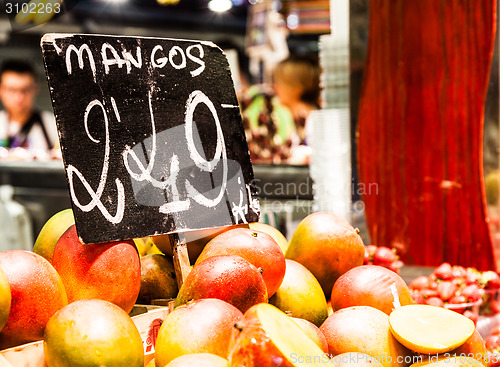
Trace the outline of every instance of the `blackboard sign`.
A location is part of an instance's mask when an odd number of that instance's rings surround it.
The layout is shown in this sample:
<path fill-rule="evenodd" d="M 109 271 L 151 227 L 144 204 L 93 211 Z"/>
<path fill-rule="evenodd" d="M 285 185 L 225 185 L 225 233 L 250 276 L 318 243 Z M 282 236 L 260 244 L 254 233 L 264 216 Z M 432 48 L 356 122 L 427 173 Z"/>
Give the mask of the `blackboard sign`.
<path fill-rule="evenodd" d="M 253 174 L 239 109 L 227 60 L 223 52 L 210 42 L 152 38 L 121 37 L 77 34 L 45 34 L 41 44 L 46 72 L 56 119 L 77 230 L 83 242 L 92 243 L 208 228 L 257 221 L 260 207 L 252 184 Z"/>

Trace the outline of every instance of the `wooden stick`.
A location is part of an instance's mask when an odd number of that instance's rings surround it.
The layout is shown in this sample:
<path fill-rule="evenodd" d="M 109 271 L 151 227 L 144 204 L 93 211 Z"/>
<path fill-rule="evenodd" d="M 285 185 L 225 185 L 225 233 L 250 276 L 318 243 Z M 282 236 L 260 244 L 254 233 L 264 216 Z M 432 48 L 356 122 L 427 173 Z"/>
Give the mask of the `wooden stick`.
<path fill-rule="evenodd" d="M 169 235 L 169 240 L 172 248 L 174 268 L 175 270 L 178 287 L 180 289 L 191 269 L 189 260 L 187 244 L 185 238 L 183 234 L 174 233 Z"/>

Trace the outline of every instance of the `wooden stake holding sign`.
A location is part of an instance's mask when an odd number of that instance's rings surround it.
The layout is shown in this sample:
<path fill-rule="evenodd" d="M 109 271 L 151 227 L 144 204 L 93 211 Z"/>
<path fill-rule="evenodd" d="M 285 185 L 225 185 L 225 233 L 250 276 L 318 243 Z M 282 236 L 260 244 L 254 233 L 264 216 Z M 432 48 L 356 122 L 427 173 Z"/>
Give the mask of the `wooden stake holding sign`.
<path fill-rule="evenodd" d="M 259 205 L 252 182 L 253 174 L 237 99 L 226 57 L 218 47 L 208 42 L 167 39 L 89 35 L 47 34 L 42 39 L 42 50 L 78 234 L 84 243 L 96 243 L 163 234 L 170 234 L 179 287 L 190 269 L 183 232 L 258 221 Z"/>

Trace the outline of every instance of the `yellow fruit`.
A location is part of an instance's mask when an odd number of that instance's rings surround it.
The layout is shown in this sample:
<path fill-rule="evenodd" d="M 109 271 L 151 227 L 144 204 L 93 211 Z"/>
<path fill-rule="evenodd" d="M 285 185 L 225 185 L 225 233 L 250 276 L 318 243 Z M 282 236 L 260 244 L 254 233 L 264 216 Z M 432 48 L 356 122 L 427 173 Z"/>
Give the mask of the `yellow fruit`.
<path fill-rule="evenodd" d="M 243 315 L 237 308 L 221 300 L 204 298 L 175 308 L 164 320 L 158 333 L 155 348 L 155 354 L 156 366 L 163 367 L 180 356 L 196 353 L 209 353 L 214 354 L 227 359 L 229 343 L 235 324 Z"/>
<path fill-rule="evenodd" d="M 364 261 L 365 247 L 361 238 L 355 229 L 343 218 L 331 213 L 317 212 L 309 215 L 301 221 L 293 234 L 286 252 L 285 257 L 299 262 L 312 272 L 323 288 L 326 298 L 329 298 L 335 281 L 343 274 L 354 267 L 362 265 Z"/>
<path fill-rule="evenodd" d="M 256 222 L 252 222 L 254 223 L 249 223 L 249 225 L 250 229 L 264 232 L 270 235 L 278 244 L 283 252 L 284 253 L 285 253 L 288 247 L 288 242 L 285 236 L 276 228 L 270 225 L 264 223 Z"/>
<path fill-rule="evenodd" d="M 6 323 L 9 315 L 11 303 L 11 292 L 9 284 L 7 277 L 0 267 L 0 331 L 2 330 Z"/>
<path fill-rule="evenodd" d="M 62 235 L 69 227 L 75 223 L 72 209 L 65 209 L 53 215 L 43 226 L 38 235 L 34 245 L 33 251 L 44 258 L 51 263 L 52 263 L 54 249 L 57 242 Z"/>
<path fill-rule="evenodd" d="M 140 257 L 144 256 L 146 253 L 146 251 L 145 246 L 146 246 L 144 238 L 134 238 L 133 241 L 136 247 Z"/>
<path fill-rule="evenodd" d="M 290 312 L 293 317 L 302 318 L 307 320 L 319 327 L 325 321 L 328 316 L 327 302 L 322 289 L 318 281 L 310 271 L 298 262 L 287 259 L 285 275 L 283 281 L 275 294 L 269 299 L 269 303 L 277 307 L 284 312 Z"/>
<path fill-rule="evenodd" d="M 109 302 L 96 299 L 87 299 L 73 302 L 55 314 L 47 324 L 44 337 L 44 353 L 48 366 L 67 367 L 72 367 L 76 366 L 83 367 L 105 366 L 110 367 L 144 367 L 144 355 L 142 341 L 140 334 L 132 320 L 126 312 L 119 307 Z"/>

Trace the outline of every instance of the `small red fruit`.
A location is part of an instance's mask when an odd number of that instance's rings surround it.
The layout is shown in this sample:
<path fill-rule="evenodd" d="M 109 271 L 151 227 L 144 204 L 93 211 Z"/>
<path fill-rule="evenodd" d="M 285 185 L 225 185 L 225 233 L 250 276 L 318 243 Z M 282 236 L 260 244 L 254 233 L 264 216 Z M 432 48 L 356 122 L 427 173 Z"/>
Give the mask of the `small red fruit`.
<path fill-rule="evenodd" d="M 367 263 L 369 262 L 373 262 L 373 256 L 377 250 L 377 246 L 373 245 L 367 245 L 369 246 L 365 246 L 365 265 L 369 264 Z"/>
<path fill-rule="evenodd" d="M 490 333 L 490 335 L 500 335 L 500 325 L 496 325 L 492 330 Z"/>
<path fill-rule="evenodd" d="M 449 304 L 453 306 L 449 307 L 451 309 L 456 312 L 461 313 L 463 313 L 466 308 L 465 304 L 467 303 L 467 298 L 462 295 L 456 295 L 449 300 Z M 465 305 L 461 307 L 455 305 L 461 305 L 461 304 Z"/>
<path fill-rule="evenodd" d="M 489 300 L 492 313 L 495 314 L 500 313 L 500 301 L 492 299 Z"/>
<path fill-rule="evenodd" d="M 427 288 L 429 284 L 429 281 L 428 277 L 421 275 L 423 276 L 419 276 L 411 281 L 409 287 L 410 289 L 414 289 L 421 290 Z"/>
<path fill-rule="evenodd" d="M 456 265 L 452 267 L 452 272 L 453 278 L 465 278 L 467 274 L 467 272 L 465 268 L 462 266 Z"/>
<path fill-rule="evenodd" d="M 425 300 L 425 304 L 435 306 L 442 307 L 444 306 L 444 302 L 438 297 L 430 297 Z"/>
<path fill-rule="evenodd" d="M 433 290 L 437 290 L 438 284 L 439 283 L 435 280 L 430 279 L 428 286 L 428 288 Z"/>
<path fill-rule="evenodd" d="M 490 350 L 494 350 L 498 348 L 500 345 L 500 335 L 489 335 L 485 340 L 485 344 L 486 348 Z"/>
<path fill-rule="evenodd" d="M 475 270 L 471 268 L 467 268 L 466 271 L 466 276 L 465 281 L 466 279 L 466 284 L 477 284 L 478 272 Z"/>
<path fill-rule="evenodd" d="M 412 299 L 413 299 L 415 303 L 422 304 L 424 303 L 424 299 L 419 290 L 413 289 L 414 290 L 410 290 Z"/>
<path fill-rule="evenodd" d="M 438 297 L 439 295 L 436 289 L 422 289 L 420 292 L 420 293 L 424 299 L 424 300 L 433 297 Z"/>
<path fill-rule="evenodd" d="M 367 245 L 365 248 L 364 263 L 365 265 L 369 263 L 367 262 L 370 262 L 371 256 L 367 248 Z"/>
<path fill-rule="evenodd" d="M 403 268 L 404 263 L 400 260 L 395 260 L 397 261 L 392 262 L 387 268 L 399 274 L 399 271 L 402 266 Z"/>
<path fill-rule="evenodd" d="M 379 247 L 378 247 L 374 254 L 373 259 L 374 264 L 379 265 L 385 266 L 389 266 L 392 263 L 397 260 L 397 256 L 394 251 L 385 246 L 381 246 Z"/>
<path fill-rule="evenodd" d="M 449 299 L 453 297 L 457 289 L 455 285 L 450 281 L 443 281 L 438 284 L 437 290 L 441 299 L 444 301 L 448 301 Z"/>
<path fill-rule="evenodd" d="M 488 271 L 483 274 L 487 277 L 487 281 L 488 280 L 485 286 L 485 289 L 496 289 L 500 288 L 500 278 L 499 274 L 493 271 Z"/>
<path fill-rule="evenodd" d="M 461 296 L 462 294 L 466 298 L 468 302 L 474 302 L 478 301 L 481 297 L 481 291 L 477 284 L 472 284 L 467 286 L 461 291 Z"/>
<path fill-rule="evenodd" d="M 445 262 L 444 262 L 435 269 L 433 273 L 435 274 L 437 278 L 445 280 L 449 280 L 453 278 L 453 274 L 451 265 L 449 263 Z"/>

